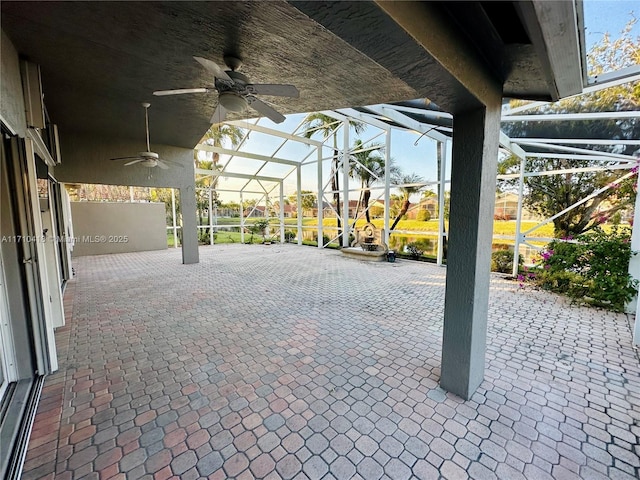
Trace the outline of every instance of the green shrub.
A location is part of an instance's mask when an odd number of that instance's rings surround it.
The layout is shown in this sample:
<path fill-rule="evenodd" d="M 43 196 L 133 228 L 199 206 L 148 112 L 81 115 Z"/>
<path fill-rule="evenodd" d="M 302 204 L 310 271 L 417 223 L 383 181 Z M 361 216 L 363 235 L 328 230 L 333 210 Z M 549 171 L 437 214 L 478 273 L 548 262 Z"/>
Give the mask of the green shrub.
<path fill-rule="evenodd" d="M 198 242 L 201 244 L 210 244 L 210 232 L 208 228 L 206 229 L 198 229 Z M 214 233 L 214 243 L 216 239 L 218 235 Z"/>
<path fill-rule="evenodd" d="M 284 234 L 285 242 L 290 243 L 296 238 L 296 234 L 294 231 L 290 230 L 285 230 Z"/>
<path fill-rule="evenodd" d="M 574 299 L 620 312 L 624 310 L 625 304 L 630 301 L 637 292 L 638 282 L 628 274 L 629 259 L 636 253 L 631 251 L 629 231 L 614 227 L 608 233 L 599 228 L 576 237 L 574 242 L 552 241 L 541 254 L 540 268 L 535 280 L 536 285 L 555 292 L 566 294 Z"/>
<path fill-rule="evenodd" d="M 258 219 L 252 224 L 247 226 L 246 228 L 251 235 L 250 236 L 249 243 L 253 243 L 253 239 L 254 235 L 262 235 L 264 243 L 266 240 L 266 229 L 268 226 L 268 219 Z"/>
<path fill-rule="evenodd" d="M 416 220 L 420 221 L 424 221 L 424 222 L 432 220 L 431 219 L 431 215 L 429 211 L 427 210 L 420 210 L 417 215 L 416 218 Z"/>
<path fill-rule="evenodd" d="M 508 248 L 503 250 L 498 250 L 493 252 L 491 258 L 491 270 L 495 272 L 504 273 L 511 273 L 513 269 L 513 262 L 514 252 Z M 519 256 L 518 263 L 520 267 L 523 263 L 523 259 L 522 256 Z"/>
<path fill-rule="evenodd" d="M 610 223 L 614 225 L 620 225 L 620 224 L 622 220 L 622 215 L 619 211 L 614 214 L 613 215 L 610 220 Z"/>
<path fill-rule="evenodd" d="M 405 248 L 406 251 L 412 258 L 417 259 L 422 256 L 423 252 L 423 251 L 420 247 L 420 245 L 416 242 L 412 242 L 408 244 L 407 244 Z"/>

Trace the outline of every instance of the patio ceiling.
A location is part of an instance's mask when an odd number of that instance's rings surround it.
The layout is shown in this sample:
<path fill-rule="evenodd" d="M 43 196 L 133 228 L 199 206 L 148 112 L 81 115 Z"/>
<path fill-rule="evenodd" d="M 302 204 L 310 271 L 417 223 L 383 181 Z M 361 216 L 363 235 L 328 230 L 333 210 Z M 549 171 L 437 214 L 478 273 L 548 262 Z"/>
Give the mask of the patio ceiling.
<path fill-rule="evenodd" d="M 499 12 L 488 2 L 461 2 L 453 8 L 444 2 L 404 4 L 426 30 L 428 26 L 436 40 L 428 44 L 403 17 L 409 12 L 387 11 L 389 4 L 369 2 L 269 2 L 2 2 L 2 28 L 21 55 L 41 65 L 46 106 L 52 122 L 58 123 L 62 136 L 72 133 L 94 134 L 106 138 L 141 138 L 142 102 L 151 102 L 150 118 L 151 142 L 193 148 L 204 133 L 217 102 L 216 94 L 199 94 L 160 98 L 152 96 L 153 90 L 211 85 L 211 78 L 192 57 L 197 54 L 223 64 L 222 54 L 233 54 L 245 60 L 242 70 L 254 83 L 292 83 L 300 89 L 300 99 L 264 98 L 285 114 L 370 105 L 422 97 L 430 98 L 446 111 L 455 111 L 477 102 L 483 92 L 474 85 L 473 75 L 484 76 L 504 85 L 506 94 L 523 98 L 550 99 L 574 87 L 558 76 L 558 66 L 564 63 L 574 84 L 576 76 L 573 28 L 549 44 L 550 32 L 545 28 L 550 12 L 539 9 L 548 2 L 505 2 Z M 563 42 L 574 46 L 561 60 L 545 58 L 545 49 Z M 551 10 L 572 25 L 576 23 L 574 7 Z M 459 61 L 462 68 L 467 61 L 478 68 L 465 76 L 451 66 Z M 449 65 L 442 64 L 447 54 L 452 58 Z M 465 18 L 476 19 L 470 27 Z"/>

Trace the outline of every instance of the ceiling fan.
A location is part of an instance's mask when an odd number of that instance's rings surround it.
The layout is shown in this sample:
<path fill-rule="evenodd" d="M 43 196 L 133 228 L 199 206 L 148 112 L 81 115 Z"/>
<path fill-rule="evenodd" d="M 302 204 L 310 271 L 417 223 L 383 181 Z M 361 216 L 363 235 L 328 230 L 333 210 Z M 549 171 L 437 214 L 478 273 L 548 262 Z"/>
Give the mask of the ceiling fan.
<path fill-rule="evenodd" d="M 149 168 L 158 167 L 162 169 L 168 169 L 170 165 L 182 168 L 183 166 L 177 162 L 173 162 L 168 160 L 160 159 L 158 154 L 150 150 L 148 113 L 149 103 L 141 103 L 145 110 L 146 142 L 147 148 L 147 152 L 140 152 L 134 156 L 120 157 L 109 159 L 113 161 L 127 160 L 131 160 L 123 165 L 126 166 L 130 166 L 136 164 Z"/>
<path fill-rule="evenodd" d="M 215 89 L 218 93 L 219 103 L 211 119 L 212 124 L 224 121 L 227 111 L 240 112 L 250 106 L 259 113 L 269 118 L 275 123 L 280 123 L 284 121 L 285 117 L 268 104 L 259 99 L 255 95 L 268 95 L 295 98 L 299 98 L 299 91 L 295 86 L 283 84 L 251 84 L 248 77 L 237 71 L 243 62 L 237 57 L 225 55 L 224 60 L 229 70 L 224 70 L 213 61 L 200 57 L 192 57 L 197 61 L 214 76 L 213 88 L 197 88 L 155 91 L 153 95 L 160 96 L 193 93 L 208 93 Z"/>

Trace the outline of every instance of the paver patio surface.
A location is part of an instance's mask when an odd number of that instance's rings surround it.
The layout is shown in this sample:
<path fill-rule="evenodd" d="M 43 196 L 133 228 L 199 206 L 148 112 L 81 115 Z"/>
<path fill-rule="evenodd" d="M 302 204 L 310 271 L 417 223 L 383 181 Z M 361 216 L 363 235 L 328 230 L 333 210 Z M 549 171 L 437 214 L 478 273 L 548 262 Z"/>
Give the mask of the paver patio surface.
<path fill-rule="evenodd" d="M 368 263 L 342 257 L 341 252 L 289 245 L 201 247 L 199 265 L 182 265 L 178 250 L 75 258 L 76 275 L 64 294 L 69 324 L 57 332 L 61 370 L 47 379 L 22 478 L 154 478 L 178 478 L 439 479 L 634 479 L 640 475 L 640 367 L 627 316 L 571 305 L 564 298 L 524 288 L 495 276 L 492 280 L 485 380 L 469 402 L 439 389 L 445 269 L 424 262 Z"/>

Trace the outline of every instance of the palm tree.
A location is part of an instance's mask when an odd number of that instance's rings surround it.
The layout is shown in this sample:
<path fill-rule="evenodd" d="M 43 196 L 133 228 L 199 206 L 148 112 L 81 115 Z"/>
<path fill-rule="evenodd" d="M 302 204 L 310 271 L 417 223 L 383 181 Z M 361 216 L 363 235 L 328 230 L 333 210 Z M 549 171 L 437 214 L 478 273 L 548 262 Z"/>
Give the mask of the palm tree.
<path fill-rule="evenodd" d="M 229 141 L 233 147 L 236 147 L 242 139 L 244 135 L 244 131 L 240 128 L 232 125 L 222 124 L 217 124 L 211 126 L 204 136 L 201 142 L 215 147 L 221 147 L 226 139 Z M 214 152 L 213 159 L 213 166 L 215 167 L 219 161 L 219 153 Z M 200 163 L 196 156 L 196 167 L 199 168 Z"/>
<path fill-rule="evenodd" d="M 411 205 L 410 200 L 411 195 L 419 192 L 424 186 L 424 178 L 415 173 L 404 175 L 396 173 L 394 180 L 395 184 L 400 185 L 397 189 L 401 192 L 403 204 L 391 227 L 390 230 L 394 230 L 399 221 L 406 213 Z"/>
<path fill-rule="evenodd" d="M 353 160 L 350 171 L 350 176 L 355 179 L 359 179 L 361 184 L 361 194 L 359 199 L 357 212 L 362 204 L 363 205 L 367 222 L 370 222 L 370 213 L 368 208 L 371 194 L 370 189 L 371 186 L 384 178 L 385 170 L 385 159 L 379 154 L 384 152 L 384 145 L 380 144 L 372 144 L 370 149 L 364 150 L 362 141 L 357 139 L 352 147 L 352 151 L 356 151 L 350 156 Z M 390 165 L 390 171 L 392 174 L 397 173 L 397 167 L 394 165 Z"/>
<path fill-rule="evenodd" d="M 233 147 L 237 147 L 244 135 L 244 131 L 238 127 L 221 123 L 217 124 L 211 126 L 200 142 L 215 147 L 222 147 L 227 139 Z M 201 161 L 198 157 L 198 153 L 196 150 L 195 155 L 195 168 L 204 168 L 208 170 L 220 170 L 219 159 L 220 156 L 218 152 L 213 152 L 213 157 L 211 161 Z M 210 188 L 214 210 L 217 210 L 218 200 L 217 188 L 219 177 L 215 176 L 207 186 Z"/>
<path fill-rule="evenodd" d="M 321 133 L 324 141 L 333 135 L 333 148 L 334 152 L 331 171 L 331 184 L 335 206 L 338 213 L 336 216 L 339 237 L 342 233 L 341 227 L 340 210 L 339 175 L 339 156 L 336 133 L 342 122 L 322 113 L 312 113 L 305 117 L 302 128 L 305 130 L 303 134 L 306 138 L 310 138 L 317 133 Z M 353 120 L 349 120 L 349 125 L 354 128 L 356 134 L 362 133 L 366 126 L 361 122 Z M 323 208 L 320 204 L 318 208 Z"/>
<path fill-rule="evenodd" d="M 244 131 L 240 128 L 232 125 L 222 124 L 216 124 L 211 126 L 203 137 L 201 143 L 216 147 L 222 147 L 227 139 L 233 147 L 237 147 L 244 135 Z M 200 180 L 196 186 L 208 188 L 212 206 L 214 212 L 208 212 L 209 217 L 213 214 L 217 220 L 217 208 L 219 201 L 217 189 L 219 179 L 218 175 Z M 214 152 L 211 160 L 200 161 L 197 149 L 194 154 L 195 167 L 210 170 L 220 170 L 219 159 L 220 156 L 218 152 Z M 200 193 L 200 197 L 196 196 L 200 213 L 204 208 L 204 198 Z M 202 223 L 202 214 L 199 213 L 200 218 Z M 215 228 L 209 233 L 213 235 Z"/>

